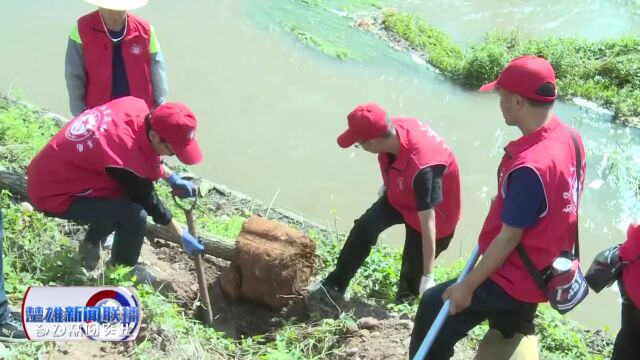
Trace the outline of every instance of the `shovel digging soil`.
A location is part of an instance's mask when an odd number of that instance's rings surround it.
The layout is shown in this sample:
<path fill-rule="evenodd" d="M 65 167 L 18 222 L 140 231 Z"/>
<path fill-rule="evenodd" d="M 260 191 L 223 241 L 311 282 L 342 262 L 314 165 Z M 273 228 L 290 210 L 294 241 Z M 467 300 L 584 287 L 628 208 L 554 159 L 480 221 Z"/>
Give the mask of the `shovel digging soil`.
<path fill-rule="evenodd" d="M 202 254 L 196 251 L 193 255 L 195 263 L 197 277 L 200 294 L 201 304 L 205 313 L 204 322 L 208 325 L 212 325 L 213 321 L 212 308 L 207 287 L 207 283 L 202 262 Z M 175 204 L 184 211 L 186 220 L 187 221 L 189 233 L 196 238 L 198 237 L 193 214 L 193 210 L 197 204 L 198 198 L 203 195 L 200 188 L 196 187 L 195 196 L 190 206 L 183 205 L 181 201 L 177 199 L 175 193 L 172 194 Z"/>

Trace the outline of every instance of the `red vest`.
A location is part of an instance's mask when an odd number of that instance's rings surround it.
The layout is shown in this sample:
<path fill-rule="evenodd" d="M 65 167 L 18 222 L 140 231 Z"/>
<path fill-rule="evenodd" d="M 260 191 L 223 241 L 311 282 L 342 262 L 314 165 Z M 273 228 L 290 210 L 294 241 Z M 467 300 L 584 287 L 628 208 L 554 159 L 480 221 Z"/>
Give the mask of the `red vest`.
<path fill-rule="evenodd" d="M 78 28 L 83 47 L 83 53 L 87 76 L 86 89 L 86 107 L 91 108 L 101 105 L 111 100 L 112 88 L 112 56 L 113 48 L 112 41 L 105 32 L 99 11 L 95 11 L 82 17 L 78 21 Z M 121 48 L 129 85 L 130 95 L 145 100 L 149 109 L 154 107 L 154 100 L 150 75 L 150 54 L 149 50 L 151 29 L 149 23 L 128 12 L 127 17 L 127 27 L 125 36 L 121 41 Z"/>
<path fill-rule="evenodd" d="M 162 167 L 160 158 L 152 148 L 147 136 L 144 119 L 149 112 L 147 105 L 140 99 L 132 97 L 122 97 L 95 108 L 86 110 L 66 124 L 50 141 L 31 162 L 27 170 L 27 189 L 28 195 L 34 206 L 41 211 L 52 213 L 61 213 L 67 210 L 72 201 L 79 196 L 113 198 L 122 196 L 123 192 L 117 182 L 105 172 L 105 167 L 111 166 L 126 168 L 143 177 L 155 182 L 162 174 Z"/>
<path fill-rule="evenodd" d="M 400 141 L 400 149 L 396 159 L 393 163 L 389 164 L 389 157 L 387 153 L 381 153 L 378 157 L 382 175 L 388 198 L 390 204 L 402 214 L 405 223 L 421 233 L 422 231 L 417 212 L 415 193 L 413 187 L 413 181 L 417 173 L 423 168 L 435 165 L 445 165 L 446 169 L 442 179 L 442 202 L 435 207 L 436 219 L 436 239 L 440 239 L 453 233 L 460 218 L 461 205 L 460 192 L 460 181 L 457 163 L 452 152 L 446 144 L 428 125 L 424 124 L 413 118 L 396 118 L 391 120 Z"/>
<path fill-rule="evenodd" d="M 620 249 L 620 256 L 623 261 L 633 261 L 626 265 L 623 271 L 622 280 L 627 294 L 632 301 L 636 308 L 640 309 L 640 259 L 638 258 L 640 255 L 640 225 L 630 225 L 627 232 L 627 239 Z"/>
<path fill-rule="evenodd" d="M 499 167 L 498 194 L 492 201 L 490 209 L 479 237 L 480 251 L 484 254 L 491 243 L 501 230 L 503 224 L 501 217 L 506 187 L 507 176 L 513 171 L 522 167 L 529 167 L 537 173 L 542 183 L 548 208 L 534 227 L 524 230 L 521 242 L 537 269 L 542 269 L 550 265 L 563 250 L 571 251 L 574 245 L 577 216 L 577 185 L 575 151 L 569 129 L 555 115 L 544 127 L 509 144 L 505 149 L 505 154 Z M 548 301 L 545 294 L 538 288 L 515 249 L 491 278 L 511 296 L 524 302 L 537 303 Z M 583 188 L 586 167 L 584 147 L 580 136 L 576 131 L 572 130 L 578 139 L 582 158 L 581 189 Z"/>

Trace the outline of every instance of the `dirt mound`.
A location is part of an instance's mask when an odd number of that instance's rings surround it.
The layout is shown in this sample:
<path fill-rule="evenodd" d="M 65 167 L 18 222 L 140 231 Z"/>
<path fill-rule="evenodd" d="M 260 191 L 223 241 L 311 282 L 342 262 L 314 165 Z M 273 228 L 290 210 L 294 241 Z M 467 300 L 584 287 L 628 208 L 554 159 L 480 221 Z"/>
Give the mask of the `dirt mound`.
<path fill-rule="evenodd" d="M 284 224 L 253 215 L 245 223 L 242 230 L 237 239 L 236 258 L 221 276 L 221 286 L 225 295 L 232 299 L 243 298 L 264 304 L 279 310 L 289 304 L 292 299 L 300 297 L 307 286 L 312 275 L 316 259 L 315 242 L 305 236 L 302 232 L 295 230 Z"/>

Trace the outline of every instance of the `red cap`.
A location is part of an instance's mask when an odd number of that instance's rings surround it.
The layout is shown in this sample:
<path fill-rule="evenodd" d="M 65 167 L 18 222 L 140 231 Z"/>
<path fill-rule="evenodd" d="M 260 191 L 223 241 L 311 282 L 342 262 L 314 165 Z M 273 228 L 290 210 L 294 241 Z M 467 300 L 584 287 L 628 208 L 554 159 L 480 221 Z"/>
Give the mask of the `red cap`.
<path fill-rule="evenodd" d="M 179 103 L 164 103 L 158 107 L 152 112 L 151 121 L 151 128 L 165 141 L 170 144 L 178 159 L 183 163 L 189 165 L 197 164 L 202 161 L 203 157 L 200 147 L 195 138 L 195 134 L 197 126 L 197 119 L 190 109 L 186 105 Z"/>
<path fill-rule="evenodd" d="M 544 102 L 551 102 L 556 99 L 557 93 L 555 86 L 556 85 L 555 74 L 552 66 L 545 58 L 534 56 L 524 56 L 513 59 L 503 70 L 497 80 L 482 86 L 479 90 L 485 92 L 500 88 L 527 98 Z M 542 86 L 547 83 L 553 84 L 553 96 L 546 96 L 538 93 Z"/>
<path fill-rule="evenodd" d="M 338 145 L 343 148 L 347 148 L 358 142 L 365 141 L 382 136 L 388 132 L 390 127 L 386 112 L 376 104 L 371 103 L 359 105 L 347 116 L 348 122 L 348 129 L 341 134 L 337 139 Z"/>

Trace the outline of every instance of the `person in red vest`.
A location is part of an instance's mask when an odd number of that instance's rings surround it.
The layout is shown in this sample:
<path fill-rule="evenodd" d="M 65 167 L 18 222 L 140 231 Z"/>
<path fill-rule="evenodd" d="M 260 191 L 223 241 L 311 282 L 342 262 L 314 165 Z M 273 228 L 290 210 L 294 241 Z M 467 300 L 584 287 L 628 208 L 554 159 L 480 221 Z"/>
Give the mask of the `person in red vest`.
<path fill-rule="evenodd" d="M 70 111 L 75 116 L 87 109 L 96 107 L 116 98 L 127 96 L 133 96 L 143 99 L 147 105 L 151 109 L 165 102 L 168 90 L 166 77 L 165 62 L 153 26 L 128 11 L 145 5 L 148 0 L 87 0 L 85 1 L 100 8 L 82 17 L 74 24 L 69 37 L 65 59 L 65 76 L 69 97 Z"/>
<path fill-rule="evenodd" d="M 557 96 L 554 70 L 548 61 L 540 57 L 524 56 L 512 60 L 495 81 L 482 87 L 481 91 L 497 90 L 500 97 L 500 106 L 506 125 L 518 127 L 523 136 L 508 144 L 498 170 L 498 193 L 493 200 L 478 240 L 482 258 L 466 278 L 457 285 L 455 279 L 438 285 L 423 295 L 416 316 L 410 346 L 410 356 L 413 358 L 446 299 L 450 300 L 450 315 L 444 324 L 427 355 L 426 359 L 449 359 L 453 354 L 454 345 L 478 324 L 488 319 L 491 328 L 499 330 L 506 339 L 517 334 L 529 335 L 534 333 L 533 319 L 538 303 L 547 302 L 546 294 L 540 290 L 515 250 L 520 243 L 538 270 L 546 268 L 564 251 L 570 251 L 574 248 L 577 219 L 577 165 L 585 175 L 586 161 L 576 165 L 576 152 L 570 131 L 574 133 L 579 144 L 580 158 L 585 159 L 582 141 L 578 133 L 560 121 L 553 111 L 553 104 Z"/>
<path fill-rule="evenodd" d="M 631 360 L 640 359 L 640 342 L 638 342 L 638 335 L 640 332 L 640 225 L 636 224 L 628 226 L 627 235 L 627 239 L 620 247 L 619 252 L 620 260 L 626 263 L 622 273 L 622 278 L 618 282 L 622 297 L 621 323 L 621 327 L 618 333 L 614 344 L 612 360 Z"/>
<path fill-rule="evenodd" d="M 144 268 L 136 266 L 143 242 L 148 214 L 152 217 L 155 223 L 163 225 L 182 238 L 183 247 L 188 254 L 203 250 L 203 246 L 174 220 L 170 211 L 162 202 L 155 191 L 153 182 L 162 178 L 182 197 L 194 197 L 194 185 L 170 171 L 163 163 L 161 156 L 175 156 L 183 163 L 189 165 L 199 163 L 203 156 L 195 137 L 197 122 L 195 115 L 184 104 L 168 102 L 151 111 L 143 100 L 133 97 L 123 97 L 85 111 L 65 125 L 36 156 L 27 167 L 27 193 L 35 208 L 51 216 L 90 224 L 80 248 L 82 265 L 89 269 L 95 268 L 99 260 L 99 244 L 109 234 L 115 230 L 115 237 L 109 264 L 130 266 L 146 275 Z"/>
<path fill-rule="evenodd" d="M 385 190 L 378 199 L 354 224 L 339 255 L 336 267 L 322 282 L 322 288 L 313 291 L 321 295 L 326 291 L 330 297 L 342 298 L 350 282 L 369 254 L 372 246 L 376 244 L 379 234 L 393 225 L 405 224 L 406 232 L 402 265 L 396 298 L 397 302 L 409 301 L 434 285 L 433 271 L 435 258 L 448 247 L 460 217 L 460 178 L 456 160 L 450 148 L 428 125 L 413 118 L 389 118 L 385 110 L 375 104 L 358 105 L 348 116 L 348 129 L 336 139 L 340 147 L 347 148 L 354 145 L 372 153 L 377 154 Z"/>

